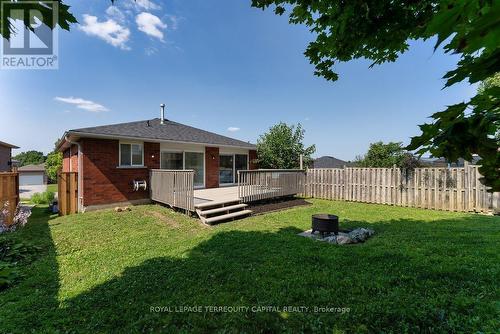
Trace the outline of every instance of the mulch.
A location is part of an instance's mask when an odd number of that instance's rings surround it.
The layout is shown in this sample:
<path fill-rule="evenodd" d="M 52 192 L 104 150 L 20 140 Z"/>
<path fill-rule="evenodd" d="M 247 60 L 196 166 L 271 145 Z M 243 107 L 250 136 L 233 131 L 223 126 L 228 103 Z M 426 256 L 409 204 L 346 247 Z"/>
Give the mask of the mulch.
<path fill-rule="evenodd" d="M 285 198 L 287 199 L 276 200 L 259 203 L 253 203 L 247 208 L 253 211 L 253 215 L 257 215 L 275 211 L 278 211 L 300 206 L 307 206 L 313 204 L 303 199 L 291 198 Z"/>

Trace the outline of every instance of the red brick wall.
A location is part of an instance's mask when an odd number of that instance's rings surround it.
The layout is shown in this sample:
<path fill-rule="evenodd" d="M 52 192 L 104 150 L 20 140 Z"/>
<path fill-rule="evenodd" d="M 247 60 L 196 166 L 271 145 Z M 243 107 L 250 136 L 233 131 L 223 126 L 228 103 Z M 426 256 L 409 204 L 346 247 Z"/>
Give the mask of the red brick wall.
<path fill-rule="evenodd" d="M 214 188 L 219 187 L 219 147 L 205 147 L 205 173 L 206 171 L 205 180 L 205 188 Z"/>
<path fill-rule="evenodd" d="M 78 172 L 78 146 L 76 145 L 72 145 L 71 148 L 66 149 L 63 153 L 63 164 L 62 171 L 65 172 Z M 70 171 L 70 167 L 71 165 L 71 169 Z"/>
<path fill-rule="evenodd" d="M 250 150 L 249 153 L 249 170 L 258 169 L 257 158 L 257 151 L 255 150 Z"/>
<path fill-rule="evenodd" d="M 149 198 L 149 190 L 133 191 L 131 183 L 134 179 L 147 180 L 149 185 L 149 169 L 160 167 L 160 143 L 144 143 L 144 163 L 147 168 L 116 168 L 119 164 L 119 140 L 82 139 L 82 174 L 83 184 L 82 189 L 84 206 L 97 205 L 102 205 L 140 199 L 145 199 Z"/>

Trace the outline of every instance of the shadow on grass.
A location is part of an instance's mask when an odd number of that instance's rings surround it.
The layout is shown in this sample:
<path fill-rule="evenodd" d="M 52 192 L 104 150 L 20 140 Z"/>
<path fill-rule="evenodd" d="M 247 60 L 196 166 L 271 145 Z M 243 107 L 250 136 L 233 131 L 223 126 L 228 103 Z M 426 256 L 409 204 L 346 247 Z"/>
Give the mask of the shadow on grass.
<path fill-rule="evenodd" d="M 296 236 L 302 230 L 295 228 L 283 228 L 276 232 L 224 231 L 201 243 L 182 258 L 164 257 L 153 258 L 136 267 L 127 268 L 120 276 L 66 301 L 61 306 L 57 301 L 59 282 L 54 245 L 50 249 L 33 282 L 23 288 L 38 295 L 15 307 L 21 318 L 10 316 L 7 331 L 135 332 L 139 331 L 188 332 L 330 332 L 335 329 L 357 332 L 367 331 L 420 332 L 487 331 L 493 329 L 495 319 L 494 294 L 499 269 L 495 254 L 499 228 L 475 223 L 472 218 L 423 224 L 410 220 L 399 220 L 369 225 L 378 232 L 369 242 L 360 245 L 336 246 Z M 282 308 L 286 306 L 307 307 L 307 312 L 269 312 L 256 310 L 257 305 Z M 206 306 L 250 307 L 246 312 L 207 312 Z M 314 312 L 314 307 L 349 308 L 349 313 L 330 312 Z M 39 227 L 41 240 L 46 243 L 48 228 Z M 367 222 L 346 222 L 349 227 L 367 226 Z M 190 312 L 182 307 L 202 307 L 201 312 Z M 24 307 L 30 309 L 31 318 L 21 316 Z M 163 312 L 152 312 L 153 307 L 164 307 Z"/>

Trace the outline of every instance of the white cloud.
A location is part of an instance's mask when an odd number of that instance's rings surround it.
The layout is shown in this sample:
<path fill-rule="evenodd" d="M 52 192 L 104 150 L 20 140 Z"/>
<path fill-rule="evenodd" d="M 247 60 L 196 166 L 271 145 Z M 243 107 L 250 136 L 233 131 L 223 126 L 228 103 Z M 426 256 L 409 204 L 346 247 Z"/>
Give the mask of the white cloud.
<path fill-rule="evenodd" d="M 232 132 L 236 132 L 240 130 L 240 128 L 238 127 L 228 127 L 227 131 Z"/>
<path fill-rule="evenodd" d="M 113 19 L 109 19 L 103 22 L 99 22 L 97 17 L 85 14 L 83 16 L 84 24 L 79 26 L 80 29 L 88 35 L 97 37 L 116 47 L 118 47 L 124 50 L 128 50 L 130 49 L 126 44 L 129 39 L 130 35 L 130 31 L 127 27 L 123 26 L 117 22 Z"/>
<path fill-rule="evenodd" d="M 100 112 L 109 111 L 109 109 L 98 103 L 80 98 L 70 97 L 55 97 L 54 100 L 62 102 L 73 105 L 75 105 L 77 108 L 92 112 Z"/>
<path fill-rule="evenodd" d="M 157 10 L 161 9 L 161 6 L 149 0 L 131 0 L 131 5 L 135 7 L 136 8 L 141 8 L 147 10 Z"/>
<path fill-rule="evenodd" d="M 122 24 L 124 24 L 126 21 L 126 17 L 124 13 L 116 6 L 112 5 L 113 6 L 109 6 L 105 11 L 108 17 Z"/>
<path fill-rule="evenodd" d="M 158 17 L 152 14 L 146 12 L 142 12 L 136 16 L 136 21 L 139 30 L 153 37 L 157 38 L 163 42 L 164 36 L 162 29 L 167 29 L 167 24 L 163 23 Z"/>

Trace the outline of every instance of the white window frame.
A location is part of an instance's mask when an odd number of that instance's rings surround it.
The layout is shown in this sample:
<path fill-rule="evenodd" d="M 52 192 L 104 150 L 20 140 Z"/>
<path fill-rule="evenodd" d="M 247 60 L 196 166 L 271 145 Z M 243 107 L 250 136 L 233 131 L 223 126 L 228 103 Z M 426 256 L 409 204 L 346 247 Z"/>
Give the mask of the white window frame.
<path fill-rule="evenodd" d="M 131 168 L 144 167 L 144 143 L 142 142 L 138 142 L 120 141 L 119 144 L 119 167 L 122 168 Z M 121 146 L 123 145 L 130 145 L 130 165 L 123 165 L 121 159 L 122 155 L 121 154 Z M 132 145 L 140 145 L 142 154 L 141 159 L 141 164 L 133 164 L 133 160 Z"/>

